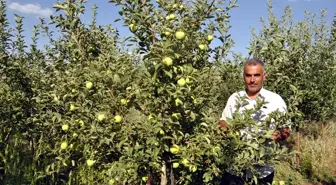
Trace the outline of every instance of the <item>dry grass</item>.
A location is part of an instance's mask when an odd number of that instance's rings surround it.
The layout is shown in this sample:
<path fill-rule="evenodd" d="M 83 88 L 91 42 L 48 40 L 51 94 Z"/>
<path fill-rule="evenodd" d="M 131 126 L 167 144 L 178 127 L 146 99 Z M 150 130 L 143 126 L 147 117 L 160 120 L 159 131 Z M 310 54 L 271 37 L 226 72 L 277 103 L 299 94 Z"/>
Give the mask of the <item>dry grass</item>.
<path fill-rule="evenodd" d="M 303 184 L 303 181 L 310 182 L 313 184 L 326 184 L 331 185 L 336 184 L 336 121 L 329 122 L 324 127 L 320 124 L 315 123 L 308 125 L 302 129 L 301 146 L 301 167 L 299 172 L 293 168 L 294 164 L 294 157 L 288 161 L 280 163 L 277 167 L 275 180 L 282 180 L 286 182 L 286 184 Z M 296 134 L 294 133 L 290 141 L 294 142 L 293 136 Z"/>
<path fill-rule="evenodd" d="M 320 181 L 328 183 L 335 182 L 336 170 L 336 122 L 329 122 L 325 127 L 320 129 L 320 133 L 316 137 L 312 137 L 306 136 L 302 138 L 302 145 L 301 149 L 302 155 L 301 154 L 302 160 L 302 164 L 301 168 L 305 175 L 315 181 Z"/>

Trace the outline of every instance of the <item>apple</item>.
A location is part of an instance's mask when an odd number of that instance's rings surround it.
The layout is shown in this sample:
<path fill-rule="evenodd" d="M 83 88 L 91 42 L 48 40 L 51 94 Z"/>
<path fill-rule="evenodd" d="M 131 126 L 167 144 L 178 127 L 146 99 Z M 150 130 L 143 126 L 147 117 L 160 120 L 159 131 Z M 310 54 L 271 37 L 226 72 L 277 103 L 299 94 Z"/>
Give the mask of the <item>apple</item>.
<path fill-rule="evenodd" d="M 168 31 L 167 30 L 164 34 L 167 36 L 170 36 L 172 34 Z"/>
<path fill-rule="evenodd" d="M 107 70 L 106 73 L 108 74 L 112 74 L 112 71 L 111 70 Z"/>
<path fill-rule="evenodd" d="M 75 107 L 72 103 L 70 106 L 70 111 L 74 111 L 75 109 Z"/>
<path fill-rule="evenodd" d="M 283 181 L 279 181 L 279 185 L 285 185 L 285 182 Z"/>
<path fill-rule="evenodd" d="M 68 148 L 68 143 L 66 142 L 62 142 L 61 145 L 61 149 L 64 150 Z"/>
<path fill-rule="evenodd" d="M 194 166 L 190 166 L 189 168 L 192 172 L 196 172 L 197 170 L 197 166 L 193 165 Z"/>
<path fill-rule="evenodd" d="M 109 182 L 110 185 L 114 185 L 115 183 L 115 179 L 110 179 Z"/>
<path fill-rule="evenodd" d="M 122 116 L 118 115 L 114 117 L 114 121 L 117 123 L 119 123 L 123 120 Z"/>
<path fill-rule="evenodd" d="M 131 24 L 130 23 L 129 28 L 132 32 L 136 32 L 138 28 L 135 24 Z"/>
<path fill-rule="evenodd" d="M 201 50 L 205 50 L 206 48 L 207 47 L 203 44 L 199 44 L 199 49 Z"/>
<path fill-rule="evenodd" d="M 175 34 L 176 38 L 179 40 L 183 40 L 185 37 L 185 33 L 182 31 L 177 31 Z"/>
<path fill-rule="evenodd" d="M 170 14 L 166 16 L 166 20 L 170 20 L 175 18 L 175 15 L 174 14 Z"/>
<path fill-rule="evenodd" d="M 159 132 L 162 136 L 163 135 L 165 134 L 164 130 L 161 129 Z"/>
<path fill-rule="evenodd" d="M 62 129 L 63 131 L 67 131 L 69 129 L 69 125 L 68 124 L 64 124 L 63 126 L 62 124 Z"/>
<path fill-rule="evenodd" d="M 208 41 L 212 41 L 214 37 L 213 35 L 208 35 L 207 38 Z"/>
<path fill-rule="evenodd" d="M 91 89 L 93 87 L 93 83 L 89 81 L 87 82 L 86 83 L 86 87 L 87 89 Z"/>
<path fill-rule="evenodd" d="M 99 121 L 103 121 L 105 119 L 105 115 L 103 114 L 99 114 L 97 118 L 98 118 Z"/>
<path fill-rule="evenodd" d="M 186 79 L 186 83 L 189 84 L 193 83 L 192 82 L 188 76 Z"/>
<path fill-rule="evenodd" d="M 190 166 L 190 163 L 188 159 L 183 159 L 182 162 L 183 165 L 187 167 Z"/>
<path fill-rule="evenodd" d="M 147 176 L 143 176 L 142 179 L 142 181 L 147 182 L 148 178 Z"/>
<path fill-rule="evenodd" d="M 72 89 L 72 93 L 73 93 L 77 92 L 76 89 Z"/>
<path fill-rule="evenodd" d="M 81 127 L 84 127 L 84 121 L 80 120 L 79 119 L 79 123 Z"/>
<path fill-rule="evenodd" d="M 77 133 L 73 133 L 73 137 L 77 137 L 79 135 Z"/>
<path fill-rule="evenodd" d="M 96 161 L 89 159 L 85 161 L 87 162 L 86 163 L 89 167 L 93 166 Z"/>
<path fill-rule="evenodd" d="M 186 83 L 186 82 L 185 78 L 182 78 L 178 80 L 177 83 L 180 87 L 183 87 Z"/>
<path fill-rule="evenodd" d="M 170 66 L 174 63 L 173 62 L 172 58 L 168 57 L 166 57 L 162 60 L 163 62 L 166 66 Z"/>
<path fill-rule="evenodd" d="M 184 7 L 184 5 L 180 5 L 179 9 L 180 8 L 181 11 Z"/>
<path fill-rule="evenodd" d="M 179 153 L 180 150 L 178 145 L 174 144 L 172 144 L 174 145 L 170 147 L 170 151 L 172 154 L 176 154 Z"/>
<path fill-rule="evenodd" d="M 173 4 L 172 8 L 173 7 L 175 10 L 178 6 L 178 4 Z"/>
<path fill-rule="evenodd" d="M 126 105 L 128 102 L 129 101 L 125 99 L 121 99 L 120 102 L 122 105 Z"/>
<path fill-rule="evenodd" d="M 175 105 L 178 106 L 183 104 L 183 102 L 178 98 L 176 99 L 175 100 Z"/>
<path fill-rule="evenodd" d="M 175 162 L 173 164 L 173 168 L 178 168 L 179 167 L 179 163 Z"/>

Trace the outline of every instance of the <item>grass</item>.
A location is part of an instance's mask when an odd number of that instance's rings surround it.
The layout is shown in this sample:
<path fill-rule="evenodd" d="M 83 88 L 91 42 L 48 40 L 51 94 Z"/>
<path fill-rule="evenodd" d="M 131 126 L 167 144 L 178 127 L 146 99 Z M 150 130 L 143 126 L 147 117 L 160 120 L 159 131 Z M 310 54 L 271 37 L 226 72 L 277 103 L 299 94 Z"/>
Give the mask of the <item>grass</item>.
<path fill-rule="evenodd" d="M 295 164 L 295 157 L 282 162 L 277 166 L 275 181 L 284 181 L 288 184 L 308 184 L 308 182 L 311 184 L 322 184 L 331 185 L 336 184 L 336 121 L 331 121 L 323 126 L 319 123 L 310 124 L 302 128 L 301 131 L 302 136 L 301 139 L 301 156 L 300 170 L 297 170 L 294 168 Z M 289 140 L 289 143 L 293 143 L 295 132 Z"/>

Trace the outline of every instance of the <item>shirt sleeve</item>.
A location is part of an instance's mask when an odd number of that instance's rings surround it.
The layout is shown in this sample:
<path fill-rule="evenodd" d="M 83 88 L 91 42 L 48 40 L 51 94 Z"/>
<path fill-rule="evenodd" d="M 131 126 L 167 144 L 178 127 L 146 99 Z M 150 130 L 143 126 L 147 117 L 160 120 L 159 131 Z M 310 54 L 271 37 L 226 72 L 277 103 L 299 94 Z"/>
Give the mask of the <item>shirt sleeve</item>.
<path fill-rule="evenodd" d="M 224 109 L 222 113 L 222 116 L 220 120 L 225 120 L 225 122 L 228 118 L 232 119 L 233 118 L 233 114 L 234 110 L 233 110 L 235 107 L 235 99 L 236 95 L 234 94 L 230 96 Z"/>

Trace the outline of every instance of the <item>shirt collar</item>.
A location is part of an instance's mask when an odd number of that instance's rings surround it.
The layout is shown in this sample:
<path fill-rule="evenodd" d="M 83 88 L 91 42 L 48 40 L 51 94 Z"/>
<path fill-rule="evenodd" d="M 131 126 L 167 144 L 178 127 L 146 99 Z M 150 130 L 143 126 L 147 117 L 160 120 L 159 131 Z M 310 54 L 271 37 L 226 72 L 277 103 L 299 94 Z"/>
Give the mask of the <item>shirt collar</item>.
<path fill-rule="evenodd" d="M 262 87 L 260 90 L 259 95 L 257 97 L 259 96 L 263 99 L 265 99 L 266 95 L 266 90 Z M 246 97 L 250 100 L 253 100 L 251 99 L 249 98 L 246 92 L 246 91 L 245 89 L 244 93 Z M 256 99 L 252 99 L 254 100 Z"/>

